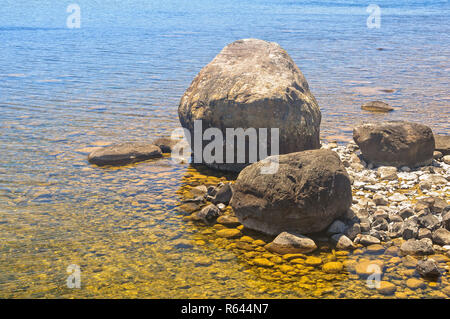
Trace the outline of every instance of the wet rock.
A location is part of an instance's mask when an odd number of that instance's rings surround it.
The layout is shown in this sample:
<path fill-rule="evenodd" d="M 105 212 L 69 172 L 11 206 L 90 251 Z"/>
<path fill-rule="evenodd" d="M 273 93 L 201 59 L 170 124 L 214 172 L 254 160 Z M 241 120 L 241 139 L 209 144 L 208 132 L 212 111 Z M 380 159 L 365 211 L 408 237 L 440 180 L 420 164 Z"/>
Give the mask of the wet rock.
<path fill-rule="evenodd" d="M 431 240 L 430 240 L 426 238 L 420 240 L 412 239 L 407 240 L 406 242 L 401 245 L 400 249 L 403 254 L 408 255 L 429 255 L 434 253 L 434 251 Z"/>
<path fill-rule="evenodd" d="M 237 238 L 242 236 L 242 234 L 239 229 L 235 229 L 225 228 L 227 229 L 222 229 L 217 231 L 217 235 L 220 237 L 231 239 L 233 238 Z"/>
<path fill-rule="evenodd" d="M 322 259 L 320 257 L 310 256 L 309 257 L 308 256 L 304 262 L 304 263 L 309 266 L 318 266 L 322 264 Z"/>
<path fill-rule="evenodd" d="M 226 184 L 221 185 L 216 189 L 216 193 L 212 199 L 210 200 L 215 204 L 222 203 L 228 205 L 231 199 L 232 195 L 232 189 L 230 183 L 224 183 Z"/>
<path fill-rule="evenodd" d="M 450 245 L 450 231 L 444 228 L 439 228 L 432 233 L 432 236 L 433 242 L 437 244 L 442 246 L 445 245 Z"/>
<path fill-rule="evenodd" d="M 118 166 L 150 159 L 162 157 L 161 149 L 156 145 L 145 143 L 124 143 L 120 144 L 117 144 L 100 148 L 94 151 L 88 155 L 88 161 L 99 166 L 110 165 Z"/>
<path fill-rule="evenodd" d="M 389 282 L 385 281 L 380 281 L 380 285 L 381 286 L 377 287 L 377 291 L 381 294 L 386 295 L 392 295 L 396 292 L 396 288 L 397 289 L 395 285 Z"/>
<path fill-rule="evenodd" d="M 213 204 L 210 204 L 202 209 L 201 211 L 197 212 L 197 217 L 205 223 L 208 224 L 213 224 L 216 220 L 221 214 L 221 212 L 217 206 Z"/>
<path fill-rule="evenodd" d="M 411 278 L 406 281 L 406 283 L 407 287 L 414 290 L 417 289 L 421 288 L 425 288 L 426 286 L 425 282 L 419 279 L 413 278 Z"/>
<path fill-rule="evenodd" d="M 161 149 L 162 153 L 171 153 L 173 148 L 179 141 L 172 139 L 168 137 L 161 137 L 152 141 L 152 145 L 153 144 L 157 146 Z"/>
<path fill-rule="evenodd" d="M 435 150 L 440 152 L 444 155 L 450 155 L 450 135 L 440 135 L 436 134 L 434 135 L 435 141 Z"/>
<path fill-rule="evenodd" d="M 279 164 L 277 172 L 273 174 L 261 174 L 261 169 L 266 164 L 259 162 L 248 166 L 240 173 L 233 187 L 233 195 L 231 203 L 236 215 L 244 226 L 272 235 L 276 235 L 284 231 L 291 231 L 304 234 L 319 232 L 325 229 L 335 220 L 345 215 L 352 203 L 351 185 L 348 175 L 337 154 L 333 151 L 321 149 L 288 154 L 278 156 Z"/>
<path fill-rule="evenodd" d="M 362 277 L 366 277 L 375 273 L 382 273 L 384 266 L 384 262 L 380 260 L 365 260 L 358 262 L 355 266 L 355 271 L 358 275 Z"/>
<path fill-rule="evenodd" d="M 322 270 L 327 273 L 338 273 L 342 271 L 343 269 L 343 264 L 340 262 L 327 262 L 322 266 Z"/>
<path fill-rule="evenodd" d="M 385 250 L 385 249 L 382 245 L 378 244 L 375 244 L 367 246 L 367 252 L 369 253 L 376 254 L 380 254 L 384 252 Z"/>
<path fill-rule="evenodd" d="M 217 218 L 217 222 L 228 227 L 233 228 L 239 226 L 240 224 L 239 220 L 236 217 L 227 215 L 222 215 Z"/>
<path fill-rule="evenodd" d="M 315 242 L 311 239 L 307 237 L 297 233 L 282 232 L 270 243 L 265 247 L 270 251 L 280 254 L 308 253 L 309 253 L 317 249 Z"/>
<path fill-rule="evenodd" d="M 195 119 L 202 121 L 203 130 L 212 127 L 221 129 L 224 139 L 230 139 L 226 132 L 226 128 L 279 128 L 279 154 L 285 154 L 310 149 L 318 149 L 320 145 L 319 136 L 321 117 L 320 109 L 310 90 L 307 82 L 300 70 L 285 50 L 275 43 L 256 39 L 242 39 L 228 45 L 206 66 L 200 71 L 182 97 L 178 109 L 179 120 L 182 126 L 190 131 L 193 137 Z M 241 164 L 237 161 L 237 142 L 232 154 L 228 154 L 225 145 L 223 150 L 224 158 L 235 155 L 233 163 L 205 163 L 206 165 L 223 170 L 239 171 L 250 162 L 246 153 L 245 163 Z M 191 148 L 196 152 L 195 139 L 191 139 Z M 203 151 L 206 141 L 199 150 Z M 248 153 L 251 148 L 245 147 Z"/>
<path fill-rule="evenodd" d="M 408 255 L 402 258 L 402 263 L 405 267 L 410 268 L 415 268 L 417 266 L 418 260 L 415 258 L 411 256 Z"/>
<path fill-rule="evenodd" d="M 351 239 L 346 236 L 342 234 L 336 234 L 332 236 L 331 239 L 337 250 L 350 250 L 354 249 L 354 245 Z"/>
<path fill-rule="evenodd" d="M 379 244 L 380 242 L 381 241 L 377 238 L 373 236 L 369 235 L 362 235 L 360 239 L 359 243 L 365 246 L 368 246 L 374 244 Z"/>
<path fill-rule="evenodd" d="M 372 112 L 389 112 L 394 110 L 393 108 L 384 102 L 380 101 L 372 101 L 366 103 L 361 106 L 361 109 Z"/>
<path fill-rule="evenodd" d="M 262 267 L 267 267 L 269 268 L 274 266 L 275 264 L 267 259 L 265 258 L 256 258 L 252 260 L 252 263 L 257 266 Z"/>
<path fill-rule="evenodd" d="M 416 270 L 422 277 L 435 279 L 441 275 L 441 273 L 436 262 L 432 259 L 427 259 L 429 260 L 424 260 L 418 261 L 416 268 Z"/>
<path fill-rule="evenodd" d="M 421 124 L 402 121 L 390 121 L 379 123 L 368 123 L 360 125 L 354 128 L 353 134 L 353 138 L 360 148 L 364 159 L 378 166 L 392 166 L 399 167 L 403 166 L 414 167 L 431 163 L 435 146 L 433 134 L 430 128 Z"/>

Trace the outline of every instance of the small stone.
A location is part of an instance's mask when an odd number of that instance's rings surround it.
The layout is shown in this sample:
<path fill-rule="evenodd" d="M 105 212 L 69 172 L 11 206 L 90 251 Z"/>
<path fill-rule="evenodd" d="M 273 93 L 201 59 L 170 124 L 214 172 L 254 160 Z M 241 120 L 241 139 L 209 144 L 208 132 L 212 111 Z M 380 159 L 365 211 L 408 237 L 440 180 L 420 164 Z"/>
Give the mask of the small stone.
<path fill-rule="evenodd" d="M 357 235 L 361 233 L 361 227 L 359 223 L 355 223 L 346 229 L 345 234 L 350 240 L 354 240 L 354 239 Z"/>
<path fill-rule="evenodd" d="M 439 160 L 440 159 L 444 156 L 443 155 L 442 153 L 438 151 L 434 151 L 433 154 L 433 159 Z"/>
<path fill-rule="evenodd" d="M 426 238 L 420 240 L 412 239 L 407 240 L 406 242 L 401 245 L 400 249 L 403 254 L 408 255 L 429 255 L 434 253 L 434 251 L 431 240 L 430 240 Z"/>
<path fill-rule="evenodd" d="M 100 166 L 109 165 L 123 165 L 155 158 L 159 158 L 163 156 L 160 148 L 155 145 L 147 143 L 121 143 L 100 148 L 95 150 L 89 154 L 88 159 L 89 162 Z"/>
<path fill-rule="evenodd" d="M 394 110 L 391 106 L 386 103 L 382 101 L 371 101 L 366 103 L 361 106 L 361 109 L 372 112 L 382 112 L 380 113 L 390 112 Z M 378 48 L 381 49 L 383 48 Z"/>
<path fill-rule="evenodd" d="M 384 253 L 385 253 L 385 255 L 397 256 L 399 253 L 399 248 L 395 246 L 391 246 L 387 248 Z"/>
<path fill-rule="evenodd" d="M 426 215 L 419 217 L 418 222 L 419 220 L 419 224 L 426 228 L 430 230 L 434 230 L 435 229 L 439 226 L 440 222 L 439 219 L 431 214 L 426 214 Z"/>
<path fill-rule="evenodd" d="M 273 267 L 275 264 L 267 259 L 265 258 L 256 258 L 252 260 L 253 264 L 257 266 L 264 267 Z"/>
<path fill-rule="evenodd" d="M 360 239 L 359 243 L 365 246 L 371 245 L 374 244 L 380 244 L 380 240 L 377 238 L 373 236 L 369 235 L 362 235 Z"/>
<path fill-rule="evenodd" d="M 237 217 L 227 215 L 223 215 L 217 218 L 217 222 L 226 226 L 229 227 L 233 228 L 239 226 L 240 224 L 240 223 Z"/>
<path fill-rule="evenodd" d="M 411 256 L 408 255 L 404 257 L 403 256 L 402 261 L 403 265 L 408 268 L 415 268 L 417 266 L 418 260 L 415 258 Z"/>
<path fill-rule="evenodd" d="M 339 220 L 335 220 L 329 227 L 327 231 L 328 234 L 335 234 L 344 233 L 347 227 L 343 222 Z"/>
<path fill-rule="evenodd" d="M 380 194 L 376 194 L 373 196 L 373 200 L 377 206 L 385 206 L 389 204 L 388 199 L 384 196 Z"/>
<path fill-rule="evenodd" d="M 403 219 L 403 220 L 407 219 L 412 216 L 414 215 L 414 211 L 412 209 L 408 207 L 409 208 L 405 208 L 401 210 L 400 210 L 399 214 Z"/>
<path fill-rule="evenodd" d="M 436 278 L 440 276 L 441 274 L 438 267 L 436 262 L 432 259 L 427 259 L 429 260 L 424 260 L 418 261 L 416 268 L 417 272 L 423 277 L 430 278 Z"/>
<path fill-rule="evenodd" d="M 221 213 L 218 207 L 213 204 L 210 204 L 202 209 L 200 212 L 197 212 L 197 217 L 205 223 L 207 224 L 211 224 L 215 222 L 217 218 L 221 215 Z"/>
<path fill-rule="evenodd" d="M 231 239 L 233 238 L 237 238 L 241 236 L 242 235 L 240 231 L 237 229 L 222 229 L 217 231 L 217 235 L 220 237 Z"/>
<path fill-rule="evenodd" d="M 418 239 L 426 238 L 430 238 L 431 240 L 432 236 L 432 232 L 429 229 L 425 228 L 420 228 L 418 234 Z"/>
<path fill-rule="evenodd" d="M 406 281 L 406 283 L 407 287 L 414 290 L 417 289 L 421 288 L 425 288 L 426 286 L 425 282 L 424 282 L 421 280 L 415 278 L 411 278 Z"/>
<path fill-rule="evenodd" d="M 433 242 L 437 244 L 442 246 L 445 245 L 450 245 L 450 231 L 444 228 L 439 228 L 432 233 L 432 236 Z"/>
<path fill-rule="evenodd" d="M 378 168 L 377 172 L 381 180 L 396 180 L 398 179 L 397 172 L 397 168 L 392 166 L 383 166 Z"/>
<path fill-rule="evenodd" d="M 444 155 L 442 159 L 445 164 L 450 165 L 450 155 Z"/>
<path fill-rule="evenodd" d="M 389 197 L 389 201 L 398 202 L 402 202 L 407 200 L 408 198 L 404 195 L 399 193 L 395 193 Z"/>
<path fill-rule="evenodd" d="M 342 234 L 336 234 L 331 237 L 331 238 L 333 242 L 336 246 L 336 249 L 341 250 L 349 250 L 354 248 L 354 245 L 352 241 L 346 236 Z"/>
<path fill-rule="evenodd" d="M 305 264 L 308 265 L 313 266 L 317 266 L 322 264 L 322 259 L 318 257 L 311 256 L 309 257 L 305 260 Z"/>
<path fill-rule="evenodd" d="M 341 272 L 343 268 L 343 264 L 340 262 L 328 262 L 323 265 L 322 270 L 327 273 L 337 273 Z"/>
<path fill-rule="evenodd" d="M 231 199 L 232 195 L 232 189 L 230 183 L 226 183 L 222 185 L 218 187 L 217 186 L 217 191 L 215 195 L 211 200 L 214 204 L 222 203 L 228 205 Z"/>
<path fill-rule="evenodd" d="M 379 287 L 377 287 L 377 291 L 381 294 L 386 295 L 392 295 L 394 294 L 396 290 L 396 286 L 393 284 L 389 282 L 385 281 L 381 281 Z"/>
<path fill-rule="evenodd" d="M 304 253 L 308 253 L 313 251 L 317 249 L 315 242 L 311 239 L 307 237 L 300 234 L 291 233 L 287 232 L 282 232 L 270 243 L 265 247 L 270 251 L 275 252 L 281 254 Z"/>

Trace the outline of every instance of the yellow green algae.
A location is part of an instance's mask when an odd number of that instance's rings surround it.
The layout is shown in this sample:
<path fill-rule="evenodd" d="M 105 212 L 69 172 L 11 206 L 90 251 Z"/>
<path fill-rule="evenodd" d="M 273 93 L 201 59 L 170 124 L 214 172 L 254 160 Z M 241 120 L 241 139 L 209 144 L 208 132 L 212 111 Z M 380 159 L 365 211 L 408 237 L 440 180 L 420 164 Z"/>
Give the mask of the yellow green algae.
<path fill-rule="evenodd" d="M 231 181 L 236 177 L 184 164 L 174 164 L 168 156 L 161 160 L 144 162 L 119 168 L 88 166 L 84 158 L 80 158 L 77 174 L 65 180 L 65 188 L 49 180 L 33 184 L 32 191 L 2 197 L 0 228 L 0 297 L 5 298 L 448 298 L 450 294 L 448 272 L 436 281 L 422 280 L 414 270 L 414 263 L 398 255 L 399 240 L 385 252 L 374 248 L 372 253 L 360 245 L 354 252 L 335 251 L 327 242 L 318 242 L 319 248 L 316 252 L 308 255 L 297 254 L 281 256 L 268 251 L 263 247 L 273 238 L 239 226 L 231 229 L 240 230 L 231 239 L 218 235 L 226 226 L 219 224 L 207 226 L 189 220 L 189 209 L 181 201 L 194 197 L 190 190 L 197 185 L 215 185 L 221 181 Z M 357 272 L 358 264 L 376 263 L 383 266 L 382 285 L 379 289 L 367 287 L 366 275 Z M 80 289 L 67 287 L 67 267 L 72 264 L 79 265 L 81 270 L 81 285 Z M 441 268 L 450 267 L 450 259 L 444 255 L 434 255 Z M 232 209 L 227 206 L 225 214 L 232 215 Z M 414 285 L 407 279 L 415 279 L 421 282 Z"/>

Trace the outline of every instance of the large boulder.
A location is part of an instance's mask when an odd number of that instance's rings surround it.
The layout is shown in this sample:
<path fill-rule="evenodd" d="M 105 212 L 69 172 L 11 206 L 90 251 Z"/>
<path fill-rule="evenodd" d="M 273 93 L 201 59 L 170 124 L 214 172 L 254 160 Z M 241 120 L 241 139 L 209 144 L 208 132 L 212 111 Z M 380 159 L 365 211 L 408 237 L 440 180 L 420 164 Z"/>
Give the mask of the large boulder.
<path fill-rule="evenodd" d="M 179 118 L 182 126 L 190 131 L 191 138 L 189 141 L 197 162 L 201 159 L 203 149 L 210 141 L 194 140 L 194 121 L 201 121 L 202 133 L 209 128 L 219 128 L 225 141 L 227 137 L 226 128 L 236 129 L 267 128 L 267 143 L 263 138 L 259 139 L 272 153 L 270 128 L 279 128 L 279 153 L 282 154 L 311 149 L 316 149 L 320 147 L 319 139 L 321 114 L 317 101 L 309 90 L 308 84 L 300 70 L 285 50 L 276 43 L 255 39 L 245 39 L 236 41 L 228 45 L 206 66 L 197 75 L 181 99 L 178 110 Z M 245 160 L 238 163 L 236 149 L 238 142 L 228 148 L 235 152 L 228 155 L 230 159 L 234 157 L 234 161 L 227 161 L 227 149 L 224 142 L 223 149 L 223 164 L 218 161 L 208 162 L 203 158 L 203 162 L 208 166 L 219 169 L 237 172 L 250 163 L 249 141 L 245 140 Z M 256 152 L 258 161 L 265 156 Z M 201 147 L 195 147 L 197 142 Z"/>
<path fill-rule="evenodd" d="M 121 165 L 162 157 L 161 149 L 155 145 L 147 143 L 120 143 L 122 144 L 117 144 L 100 148 L 94 151 L 88 155 L 88 162 L 101 166 L 108 165 Z"/>
<path fill-rule="evenodd" d="M 435 150 L 440 152 L 444 155 L 450 155 L 450 135 L 440 135 L 436 134 L 434 135 L 435 141 Z"/>
<path fill-rule="evenodd" d="M 336 219 L 345 215 L 352 202 L 351 186 L 349 177 L 337 154 L 330 150 L 320 149 L 287 154 L 278 156 L 279 166 L 277 172 L 273 174 L 260 174 L 261 170 L 266 163 L 258 162 L 244 168 L 239 175 L 233 187 L 233 196 L 230 203 L 240 221 L 245 227 L 273 235 L 277 235 L 284 231 L 305 234 L 323 231 Z"/>
<path fill-rule="evenodd" d="M 428 164 L 432 162 L 435 143 L 432 131 L 428 126 L 421 124 L 402 121 L 389 121 L 378 123 L 365 123 L 354 128 L 353 133 L 354 140 L 360 148 L 364 159 L 368 162 L 378 166 L 394 166 L 399 167 L 403 166 L 414 167 Z"/>

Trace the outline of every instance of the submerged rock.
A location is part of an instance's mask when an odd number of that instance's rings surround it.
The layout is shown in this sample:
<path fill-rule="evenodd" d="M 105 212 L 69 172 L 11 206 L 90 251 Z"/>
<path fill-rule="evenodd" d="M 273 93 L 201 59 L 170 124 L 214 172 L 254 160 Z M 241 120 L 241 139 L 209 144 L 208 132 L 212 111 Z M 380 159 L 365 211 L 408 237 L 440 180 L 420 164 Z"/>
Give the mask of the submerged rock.
<path fill-rule="evenodd" d="M 194 129 L 194 121 L 198 120 L 202 121 L 202 131 L 211 128 L 218 128 L 222 133 L 224 139 L 228 138 L 226 128 L 279 128 L 279 154 L 285 154 L 310 149 L 316 149 L 320 147 L 319 137 L 321 114 L 318 104 L 311 92 L 307 82 L 300 70 L 285 50 L 275 43 L 256 39 L 246 39 L 236 41 L 228 45 L 206 66 L 197 75 L 181 99 L 178 110 L 179 119 L 183 127 L 188 129 L 193 137 Z M 222 170 L 239 171 L 249 163 L 249 148 L 246 142 L 246 158 L 243 164 L 237 161 L 236 143 L 232 148 L 234 153 L 228 155 L 235 158 L 234 163 L 204 162 L 208 166 Z M 199 148 L 194 147 L 196 142 L 192 137 L 190 141 L 194 154 L 198 148 L 202 152 L 208 141 L 198 141 L 203 144 Z M 227 150 L 224 144 L 223 159 L 227 157 Z M 270 150 L 270 139 L 268 135 L 268 142 Z M 195 154 L 198 158 L 201 154 Z"/>
<path fill-rule="evenodd" d="M 158 158 L 162 157 L 162 152 L 160 148 L 154 144 L 144 143 L 122 143 L 100 148 L 89 154 L 88 159 L 89 162 L 100 166 L 107 165 L 122 165 L 146 160 L 154 158 Z"/>
<path fill-rule="evenodd" d="M 421 124 L 402 121 L 389 121 L 380 123 L 368 123 L 360 125 L 354 128 L 353 137 L 355 141 L 361 149 L 362 155 L 365 160 L 378 166 L 394 166 L 399 167 L 403 166 L 414 167 L 431 163 L 435 147 L 435 143 L 433 133 L 429 127 Z"/>
<path fill-rule="evenodd" d="M 261 174 L 261 167 L 267 164 L 259 162 L 246 167 L 239 175 L 233 187 L 233 195 L 231 203 L 236 215 L 245 227 L 273 235 L 277 235 L 284 231 L 306 234 L 324 230 L 336 219 L 345 215 L 352 202 L 350 179 L 336 152 L 321 149 L 287 154 L 279 156 L 279 166 L 277 172 L 273 174 Z"/>
<path fill-rule="evenodd" d="M 213 204 L 210 204 L 202 209 L 201 211 L 197 212 L 197 217 L 207 224 L 211 224 L 215 222 L 217 218 L 221 215 L 221 212 L 217 206 Z"/>
<path fill-rule="evenodd" d="M 384 102 L 380 101 L 373 101 L 365 103 L 361 107 L 361 109 L 368 111 L 375 112 L 389 112 L 395 110 L 391 106 Z"/>
<path fill-rule="evenodd" d="M 429 278 L 436 278 L 440 276 L 441 274 L 436 262 L 432 259 L 428 259 L 428 260 L 421 261 L 423 260 L 417 262 L 416 270 L 422 277 Z"/>
<path fill-rule="evenodd" d="M 286 232 L 282 232 L 270 243 L 265 247 L 270 251 L 280 254 L 282 254 L 309 253 L 317 249 L 315 242 L 311 239 L 307 237 L 300 234 Z"/>

